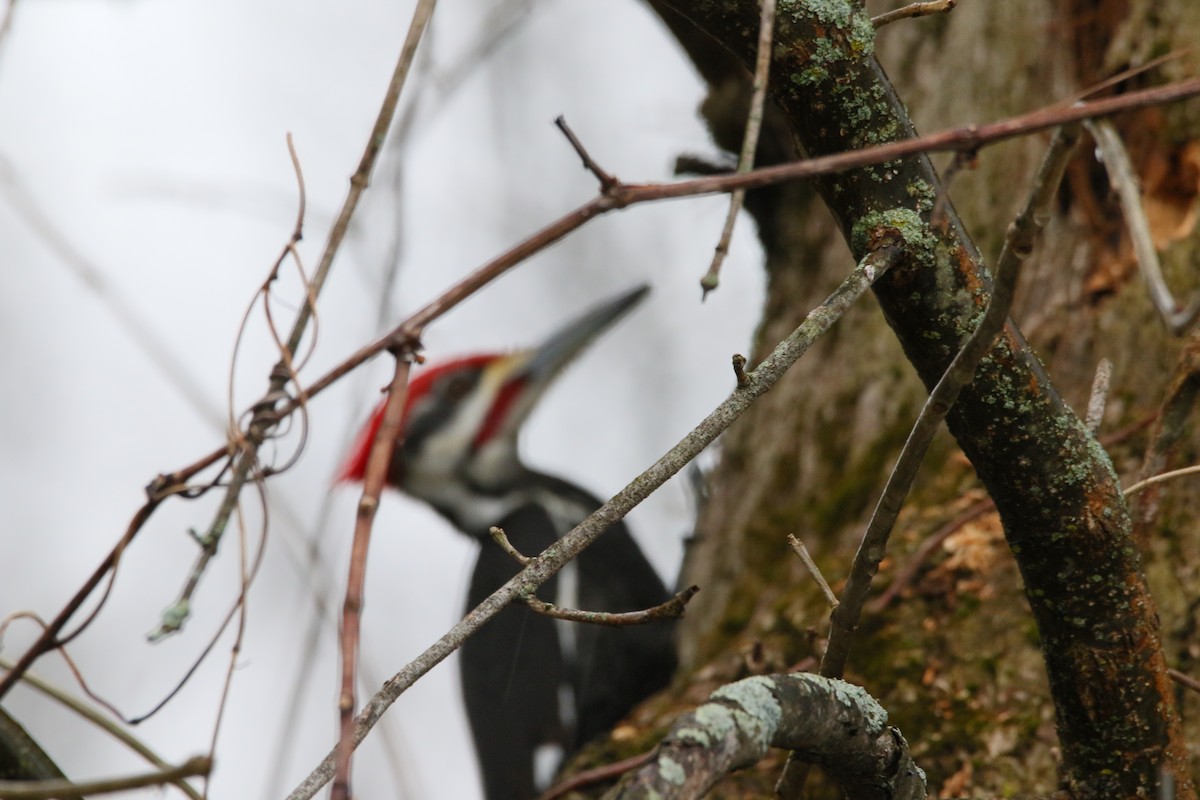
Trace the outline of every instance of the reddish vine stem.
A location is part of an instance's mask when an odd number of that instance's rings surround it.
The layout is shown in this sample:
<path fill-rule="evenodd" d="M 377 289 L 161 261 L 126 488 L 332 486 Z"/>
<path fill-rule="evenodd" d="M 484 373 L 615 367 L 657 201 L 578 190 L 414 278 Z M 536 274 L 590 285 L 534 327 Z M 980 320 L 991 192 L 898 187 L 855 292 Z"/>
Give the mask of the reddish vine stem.
<path fill-rule="evenodd" d="M 350 796 L 350 768 L 354 747 L 355 682 L 368 549 L 374 520 L 396 443 L 401 434 L 401 426 L 411 362 L 407 353 L 396 353 L 396 364 L 383 417 L 368 456 L 362 494 L 358 505 L 344 607 L 341 635 L 342 676 L 339 700 L 340 734 L 337 751 L 336 771 L 331 796 L 335 800 L 347 800 Z"/>

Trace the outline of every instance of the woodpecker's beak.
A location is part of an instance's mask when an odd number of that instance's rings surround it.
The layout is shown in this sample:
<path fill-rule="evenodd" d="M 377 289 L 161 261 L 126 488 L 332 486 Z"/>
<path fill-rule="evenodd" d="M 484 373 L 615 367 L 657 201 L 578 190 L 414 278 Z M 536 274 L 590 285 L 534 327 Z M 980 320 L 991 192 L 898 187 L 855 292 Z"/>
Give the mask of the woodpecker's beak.
<path fill-rule="evenodd" d="M 627 313 L 647 295 L 650 287 L 643 284 L 594 308 L 575 320 L 568 323 L 548 337 L 533 353 L 530 359 L 519 372 L 533 386 L 548 386 L 567 365 L 602 333 Z"/>
<path fill-rule="evenodd" d="M 535 349 L 515 353 L 508 357 L 502 388 L 496 395 L 504 400 L 503 424 L 496 427 L 513 437 L 537 402 L 562 371 L 602 333 L 624 316 L 648 294 L 650 286 L 643 284 L 596 307 L 556 331 Z M 485 434 L 477 445 L 491 438 Z"/>

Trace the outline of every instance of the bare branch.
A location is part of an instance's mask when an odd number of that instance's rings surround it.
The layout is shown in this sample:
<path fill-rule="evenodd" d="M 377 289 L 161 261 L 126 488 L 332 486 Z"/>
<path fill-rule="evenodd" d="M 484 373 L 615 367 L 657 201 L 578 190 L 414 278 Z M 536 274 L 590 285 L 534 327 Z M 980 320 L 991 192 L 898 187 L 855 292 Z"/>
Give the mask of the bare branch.
<path fill-rule="evenodd" d="M 956 7 L 958 0 L 928 0 L 924 2 L 916 2 L 872 18 L 872 24 L 877 29 L 900 20 L 948 12 Z"/>
<path fill-rule="evenodd" d="M 647 752 L 622 760 L 576 773 L 548 789 L 539 796 L 538 800 L 553 800 L 590 785 L 612 780 L 635 768 L 639 767 L 646 763 L 652 754 L 651 750 Z"/>
<path fill-rule="evenodd" d="M 653 621 L 665 619 L 677 619 L 684 615 L 686 605 L 695 594 L 701 590 L 699 586 L 691 586 L 661 604 L 643 610 L 628 612 L 596 612 L 564 608 L 539 599 L 532 594 L 522 595 L 521 600 L 536 613 L 559 620 L 615 627 L 625 627 L 646 624 Z"/>
<path fill-rule="evenodd" d="M 494 541 L 511 557 L 521 565 L 526 566 L 531 559 L 521 553 L 512 545 L 503 529 L 493 525 L 489 530 L 489 534 Z"/>
<path fill-rule="evenodd" d="M 839 601 L 805 546 L 796 536 L 789 534 L 787 538 L 792 547 L 809 573 L 817 583 L 832 609 L 836 609 L 839 604 Z"/>
<path fill-rule="evenodd" d="M 743 175 L 752 169 L 760 135 L 770 66 L 776 7 L 776 0 L 762 0 L 757 54 L 752 86 L 752 94 L 743 141 L 736 172 Z M 729 206 L 723 228 L 707 273 L 701 278 L 702 300 L 718 286 L 720 270 L 727 255 L 738 214 L 744 203 L 745 189 L 731 191 Z"/>
<path fill-rule="evenodd" d="M 636 204 L 767 186 L 788 181 L 810 178 L 891 160 L 921 152 L 973 151 L 989 144 L 1071 122 L 1180 100 L 1200 94 L 1200 78 L 1082 104 L 1049 106 L 1028 114 L 981 126 L 969 125 L 889 144 L 758 169 L 742 175 L 726 174 L 670 183 L 621 184 L 608 193 L 595 198 L 574 209 L 480 267 L 383 336 L 359 349 L 307 387 L 304 395 L 312 399 L 354 369 L 395 344 L 418 340 L 426 326 L 518 263 L 552 245 L 597 216 Z M 152 484 L 158 493 L 171 492 L 176 485 L 167 481 L 185 482 L 226 454 L 222 447 L 187 468 L 160 477 Z M 295 399 L 285 402 L 276 414 L 281 418 L 295 411 L 299 404 Z"/>
<path fill-rule="evenodd" d="M 557 242 L 592 219 L 611 211 L 642 203 L 732 191 L 741 188 L 752 189 L 793 180 L 809 178 L 887 161 L 922 152 L 977 150 L 989 144 L 1063 124 L 1148 106 L 1165 104 L 1200 94 L 1200 78 L 1082 104 L 1049 106 L 1029 114 L 982 126 L 970 125 L 907 140 L 755 170 L 744 175 L 726 174 L 670 183 L 622 184 L 574 209 L 479 268 L 383 336 L 356 351 L 307 387 L 305 394 L 310 399 L 371 358 L 400 342 L 419 339 L 426 326 L 512 267 Z M 300 405 L 294 400 L 286 402 L 277 412 L 280 417 L 290 414 Z M 169 476 L 189 481 L 196 472 L 181 470 Z M 205 458 L 219 458 L 223 450 Z M 157 482 L 160 492 L 168 488 Z"/>
<path fill-rule="evenodd" d="M 601 193 L 605 193 L 612 188 L 620 184 L 619 180 L 601 168 L 597 162 L 592 158 L 585 147 L 566 122 L 565 117 L 560 116 L 555 119 L 554 123 L 564 135 L 583 163 L 584 168 L 591 172 L 597 179 L 600 185 Z"/>
<path fill-rule="evenodd" d="M 77 783 L 67 780 L 25 781 L 0 781 L 0 796 L 8 800 L 49 800 L 53 798 L 103 794 L 174 783 L 188 777 L 208 775 L 212 768 L 212 760 L 207 757 L 193 757 L 178 767 L 130 776 Z"/>
<path fill-rule="evenodd" d="M 1127 498 L 1155 484 L 1171 480 L 1177 478 L 1200 473 L 1200 464 L 1163 473 L 1147 478 L 1132 485 L 1124 490 L 1124 494 Z"/>
<path fill-rule="evenodd" d="M 26 673 L 21 679 L 23 683 L 48 697 L 93 724 L 143 758 L 152 765 L 163 771 L 171 766 L 144 743 L 129 733 L 124 727 L 72 695 L 30 673 Z M 194 800 L 201 800 L 201 795 L 186 781 L 181 778 L 170 783 Z M 11 669 L 12 663 L 4 659 L 0 659 L 0 668 Z"/>
<path fill-rule="evenodd" d="M 1137 263 L 1152 301 L 1169 330 L 1177 336 L 1192 325 L 1200 314 L 1200 297 L 1193 297 L 1185 308 L 1180 308 L 1166 284 L 1141 199 L 1141 193 L 1135 172 L 1120 136 L 1110 121 L 1087 121 L 1086 126 L 1095 141 L 1121 206 Z"/>
<path fill-rule="evenodd" d="M 970 505 L 966 510 L 949 521 L 922 542 L 909 561 L 887 588 L 868 608 L 869 613 L 879 614 L 913 581 L 921 567 L 937 547 L 966 524 L 995 509 L 995 504 L 989 496 Z"/>
<path fill-rule="evenodd" d="M 198 573 L 215 554 L 241 491 L 257 463 L 258 450 L 282 417 L 276 410 L 292 377 L 289 361 L 297 352 L 315 310 L 315 300 L 319 296 L 358 203 L 369 183 L 369 178 L 394 116 L 401 92 L 418 45 L 436 4 L 436 0 L 421 0 L 415 8 L 412 21 L 384 99 L 340 213 L 331 230 L 319 265 L 307 287 L 306 303 L 300 308 L 285 346 L 285 356 L 272 369 L 267 392 L 253 407 L 253 415 L 239 440 L 239 451 L 223 501 L 212 523 L 202 538 L 206 545 L 188 583 L 198 580 Z M 163 623 L 158 632 L 160 637 L 179 629 L 189 612 L 185 596 L 165 613 Z M 301 398 L 296 407 L 304 404 Z"/>
<path fill-rule="evenodd" d="M 1193 678 L 1175 669 L 1169 668 L 1167 671 L 1168 676 L 1177 683 L 1193 692 L 1200 693 L 1200 682 Z"/>
<path fill-rule="evenodd" d="M 1085 425 L 1094 436 L 1101 425 L 1109 391 L 1113 363 L 1108 358 L 1102 358 L 1097 366 L 1089 399 L 1085 421 Z"/>

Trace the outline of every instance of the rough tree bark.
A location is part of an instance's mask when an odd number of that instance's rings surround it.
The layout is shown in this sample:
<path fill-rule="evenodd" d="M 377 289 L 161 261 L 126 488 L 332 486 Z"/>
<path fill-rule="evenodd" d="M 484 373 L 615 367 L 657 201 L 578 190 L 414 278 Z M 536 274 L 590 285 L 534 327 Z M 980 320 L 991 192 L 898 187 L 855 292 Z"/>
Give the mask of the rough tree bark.
<path fill-rule="evenodd" d="M 1163 401 L 1181 348 L 1159 322 L 1137 275 L 1103 168 L 1085 146 L 1072 165 L 1058 212 L 1027 269 L 1014 317 L 1046 364 L 1044 370 L 1011 329 L 951 417 L 950 426 L 970 463 L 948 436 L 935 446 L 877 583 L 885 587 L 926 537 L 992 492 L 1005 522 L 990 512 L 960 526 L 893 605 L 863 622 L 848 675 L 878 697 L 942 793 L 1031 793 L 1063 786 L 1082 796 L 1125 796 L 1154 789 L 1160 763 L 1177 772 L 1183 797 L 1191 792 L 1182 738 L 1163 667 L 1190 664 L 1198 655 L 1190 598 L 1199 586 L 1196 536 L 1198 493 L 1170 484 L 1138 503 L 1158 510 L 1142 527 L 1143 563 L 1130 545 L 1132 528 L 1106 456 L 1091 443 L 1070 408 L 1084 409 L 1095 365 L 1102 356 L 1114 360 L 1113 392 L 1100 434 L 1120 439 L 1111 449 L 1117 475 L 1134 480 L 1154 426 L 1137 428 Z M 877 287 L 878 305 L 861 305 L 726 437 L 684 578 L 705 588 L 690 608 L 682 642 L 692 688 L 684 698 L 645 711 L 666 719 L 726 680 L 799 663 L 819 650 L 829 612 L 798 565 L 787 559 L 785 536 L 794 532 L 816 552 L 828 578 L 837 582 L 918 406 L 979 311 L 988 284 L 966 230 L 984 253 L 995 254 L 1045 144 L 1042 136 L 986 149 L 950 190 L 964 223 L 935 231 L 937 267 L 899 270 Z M 1200 10 L 1186 0 L 1159 3 L 1014 0 L 1003 4 L 963 3 L 950 15 L 898 23 L 880 31 L 874 46 L 921 130 L 994 119 L 1066 98 L 1116 72 L 1188 46 L 1200 33 Z M 871 60 L 871 38 L 855 3 L 781 3 L 771 79 L 777 106 L 758 156 L 761 164 L 791 157 L 789 124 L 812 155 L 908 135 L 904 114 Z M 821 182 L 816 188 L 792 185 L 748 197 L 766 253 L 768 294 L 754 352 L 760 354 L 789 332 L 856 260 L 845 247 L 857 222 L 883 208 L 906 207 L 926 214 L 932 178 L 918 160 Z M 1200 245 L 1194 223 L 1200 180 L 1200 111 L 1194 103 L 1117 119 L 1138 169 L 1169 282 L 1183 299 L 1197 282 L 1185 272 Z M 711 87 L 703 112 L 722 148 L 738 149 L 759 10 L 745 2 L 654 4 Z M 768 791 L 780 763 L 778 757 L 716 788 L 714 797 Z M 1197 74 L 1197 55 L 1189 53 L 1132 82 L 1136 86 Z M 1171 441 L 1170 458 L 1152 458 L 1155 470 L 1190 463 L 1200 450 L 1191 431 Z M 1142 562 L 1163 612 L 1166 660 L 1150 595 L 1142 579 Z M 718 46 L 679 15 L 693 19 L 727 47 Z"/>

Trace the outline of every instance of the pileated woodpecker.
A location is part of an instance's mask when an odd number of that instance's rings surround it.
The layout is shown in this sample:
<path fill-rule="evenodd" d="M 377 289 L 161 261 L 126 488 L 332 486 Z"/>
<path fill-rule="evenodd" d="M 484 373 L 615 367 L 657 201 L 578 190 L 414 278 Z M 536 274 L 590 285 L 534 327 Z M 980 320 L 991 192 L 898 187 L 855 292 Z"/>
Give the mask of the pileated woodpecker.
<path fill-rule="evenodd" d="M 489 539 L 490 526 L 501 526 L 516 549 L 529 556 L 538 554 L 600 506 L 600 501 L 587 491 L 564 480 L 529 469 L 518 459 L 519 429 L 556 376 L 586 346 L 644 297 L 649 287 L 641 286 L 601 305 L 559 330 L 536 349 L 513 353 L 470 356 L 423 369 L 410 383 L 401 437 L 388 473 L 388 483 L 430 504 L 460 530 L 482 543 L 470 584 L 466 607 L 472 608 L 519 571 L 517 563 Z M 525 800 L 544 787 L 562 759 L 618 721 L 638 702 L 666 685 L 675 667 L 672 624 L 668 620 L 620 629 L 552 620 L 516 603 L 500 613 L 461 647 L 462 690 L 488 800 Z M 609 612 L 637 610 L 664 602 L 669 594 L 624 525 L 618 522 L 538 592 L 559 606 Z M 382 413 L 382 404 L 364 430 L 339 478 L 361 481 Z"/>

